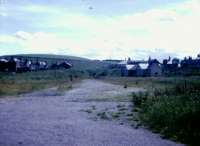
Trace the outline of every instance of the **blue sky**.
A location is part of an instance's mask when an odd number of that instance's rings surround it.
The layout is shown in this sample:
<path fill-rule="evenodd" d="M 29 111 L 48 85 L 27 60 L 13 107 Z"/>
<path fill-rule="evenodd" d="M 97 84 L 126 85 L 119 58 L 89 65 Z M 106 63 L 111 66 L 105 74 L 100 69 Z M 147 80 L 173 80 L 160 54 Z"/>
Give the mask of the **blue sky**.
<path fill-rule="evenodd" d="M 170 55 L 179 57 L 188 56 L 196 56 L 200 51 L 200 28 L 200 0 L 108 0 L 58 0 L 0 0 L 0 55 L 28 53 L 46 53 L 66 55 L 72 55 L 96 59 L 116 58 L 123 59 L 127 57 L 138 59 L 145 59 L 149 56 L 160 58 L 166 58 Z"/>

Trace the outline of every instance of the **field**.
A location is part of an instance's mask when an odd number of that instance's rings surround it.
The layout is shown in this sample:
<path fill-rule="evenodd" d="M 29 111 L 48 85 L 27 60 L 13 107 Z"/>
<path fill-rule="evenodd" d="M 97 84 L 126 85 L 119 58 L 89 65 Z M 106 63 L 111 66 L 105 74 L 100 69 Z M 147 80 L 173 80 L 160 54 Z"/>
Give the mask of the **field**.
<path fill-rule="evenodd" d="M 114 84 L 118 84 L 123 85 L 129 87 L 139 87 L 143 88 L 147 90 L 154 90 L 156 88 L 165 88 L 173 85 L 182 80 L 195 80 L 200 78 L 198 77 L 191 77 L 187 79 L 184 78 L 186 77 L 106 77 L 101 79 L 107 82 L 110 82 Z"/>
<path fill-rule="evenodd" d="M 46 71 L 30 72 L 22 73 L 18 74 L 6 73 L 0 73 L 0 96 L 11 95 L 17 95 L 30 92 L 44 89 L 52 87 L 58 87 L 58 89 L 70 87 L 72 83 L 80 80 L 83 78 L 87 77 L 86 76 L 84 73 L 72 70 L 72 69 L 68 70 L 50 70 Z"/>

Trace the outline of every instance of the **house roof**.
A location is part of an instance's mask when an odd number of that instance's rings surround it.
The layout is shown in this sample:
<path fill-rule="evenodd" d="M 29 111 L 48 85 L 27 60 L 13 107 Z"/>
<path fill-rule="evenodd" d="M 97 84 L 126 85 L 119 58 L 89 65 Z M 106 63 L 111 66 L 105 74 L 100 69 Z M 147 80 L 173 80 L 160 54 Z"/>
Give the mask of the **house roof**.
<path fill-rule="evenodd" d="M 72 67 L 72 64 L 69 63 L 65 61 L 64 63 L 67 65 Z"/>
<path fill-rule="evenodd" d="M 69 63 L 65 61 L 59 64 L 61 66 L 65 66 L 72 67 L 72 64 Z"/>
<path fill-rule="evenodd" d="M 135 70 L 140 68 L 140 66 L 138 65 L 127 64 L 126 67 L 127 70 Z"/>
<path fill-rule="evenodd" d="M 12 59 L 16 62 L 17 62 L 21 61 L 17 58 Z"/>
<path fill-rule="evenodd" d="M 126 65 L 127 63 L 127 61 L 125 60 L 122 61 L 117 64 L 122 65 Z"/>
<path fill-rule="evenodd" d="M 140 64 L 141 69 L 147 69 L 148 68 L 148 64 Z"/>
<path fill-rule="evenodd" d="M 1 59 L 0 60 L 0 61 L 4 62 L 8 62 L 9 61 L 3 58 Z"/>
<path fill-rule="evenodd" d="M 161 63 L 156 59 L 152 59 L 154 60 L 150 60 L 149 63 L 150 65 L 154 63 L 159 64 Z"/>

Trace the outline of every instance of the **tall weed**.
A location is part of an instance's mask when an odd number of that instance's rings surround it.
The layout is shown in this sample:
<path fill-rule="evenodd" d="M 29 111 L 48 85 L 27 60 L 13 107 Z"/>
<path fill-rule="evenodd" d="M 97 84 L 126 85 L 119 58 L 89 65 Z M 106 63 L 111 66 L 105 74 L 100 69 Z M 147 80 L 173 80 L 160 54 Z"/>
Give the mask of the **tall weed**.
<path fill-rule="evenodd" d="M 155 131 L 160 132 L 163 136 L 186 143 L 190 145 L 200 145 L 200 140 L 199 142 L 200 134 L 200 81 L 196 80 L 184 80 L 177 83 L 170 87 L 167 87 L 163 89 L 156 89 L 151 93 L 148 94 L 147 98 L 145 94 L 136 97 L 134 94 L 133 101 L 137 107 L 138 105 L 135 99 L 141 102 L 139 107 L 141 108 L 139 115 L 141 120 L 147 126 L 151 128 Z M 136 99 L 140 96 L 140 100 Z M 141 100 L 145 98 L 147 100 Z"/>

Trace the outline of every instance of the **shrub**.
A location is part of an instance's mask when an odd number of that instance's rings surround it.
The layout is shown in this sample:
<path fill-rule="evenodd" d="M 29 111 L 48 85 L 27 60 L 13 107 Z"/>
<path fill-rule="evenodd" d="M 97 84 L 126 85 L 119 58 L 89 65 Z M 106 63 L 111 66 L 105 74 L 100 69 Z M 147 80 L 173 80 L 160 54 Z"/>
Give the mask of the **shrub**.
<path fill-rule="evenodd" d="M 139 92 L 137 93 L 133 92 L 132 95 L 133 99 L 132 97 L 132 100 L 135 106 L 141 106 L 143 102 L 144 103 L 145 102 L 148 96 L 148 92 Z"/>
<path fill-rule="evenodd" d="M 125 82 L 124 86 L 125 90 L 127 88 L 127 84 Z"/>
<path fill-rule="evenodd" d="M 157 89 L 153 91 L 153 94 L 149 94 L 147 97 L 142 94 L 136 95 L 133 96 L 133 101 L 135 105 L 140 105 L 141 109 L 139 114 L 141 119 L 145 125 L 151 128 L 155 131 L 158 131 L 166 137 L 186 143 L 192 145 L 200 145 L 200 140 L 199 142 L 200 134 L 200 81 L 182 81 L 172 86 L 174 87 L 169 87 L 165 89 Z M 145 96 L 145 101 L 144 99 Z"/>

